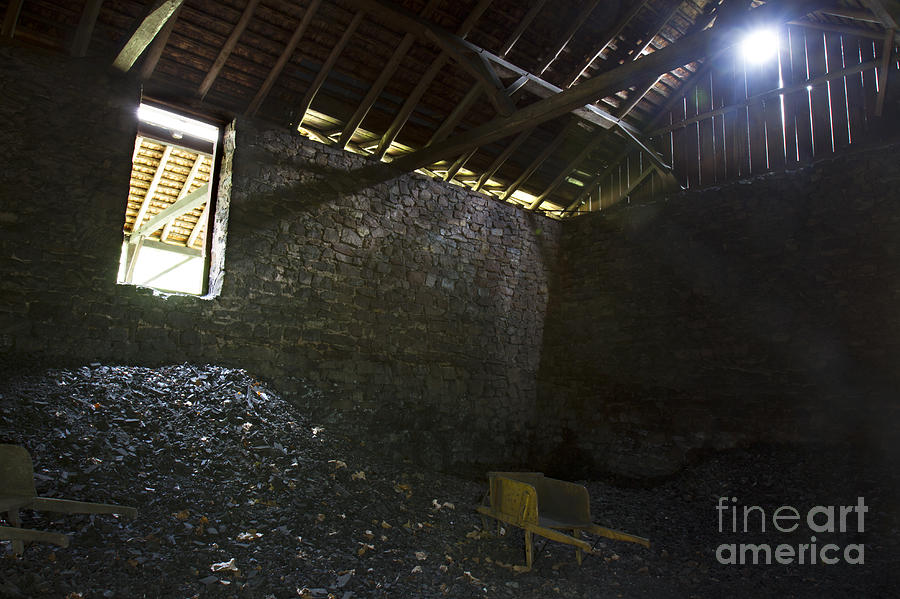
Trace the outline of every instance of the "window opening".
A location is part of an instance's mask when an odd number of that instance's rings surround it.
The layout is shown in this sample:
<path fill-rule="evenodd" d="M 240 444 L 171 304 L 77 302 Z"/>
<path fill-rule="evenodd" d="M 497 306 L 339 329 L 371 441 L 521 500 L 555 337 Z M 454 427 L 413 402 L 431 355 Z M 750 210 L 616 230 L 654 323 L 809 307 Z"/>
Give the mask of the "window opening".
<path fill-rule="evenodd" d="M 154 288 L 162 291 L 200 295 L 207 292 L 209 274 L 210 216 L 215 207 L 215 168 L 220 135 L 218 127 L 142 102 L 137 112 L 139 124 L 132 161 L 130 188 L 126 205 L 118 282 Z"/>

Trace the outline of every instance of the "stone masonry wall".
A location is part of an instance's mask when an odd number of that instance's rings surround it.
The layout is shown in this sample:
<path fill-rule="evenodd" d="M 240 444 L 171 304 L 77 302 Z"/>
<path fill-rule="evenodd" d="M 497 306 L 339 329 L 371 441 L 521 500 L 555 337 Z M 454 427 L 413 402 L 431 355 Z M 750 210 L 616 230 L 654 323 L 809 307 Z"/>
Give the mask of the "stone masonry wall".
<path fill-rule="evenodd" d="M 559 276 L 551 291 L 539 385 L 537 460 L 552 471 L 603 470 L 630 475 L 662 475 L 674 471 L 696 450 L 728 447 L 758 441 L 815 441 L 897 445 L 893 441 L 898 423 L 896 389 L 900 387 L 900 178 L 896 146 L 866 150 L 799 171 L 700 192 L 680 194 L 661 202 L 617 206 L 567 223 L 561 243 Z"/>
<path fill-rule="evenodd" d="M 327 403 L 308 405 L 321 418 L 341 421 L 364 440 L 438 464 L 479 461 L 497 463 L 512 460 L 515 447 L 508 442 L 531 424 L 550 273 L 555 264 L 559 224 L 490 199 L 411 174 L 352 191 L 337 192 L 329 182 L 369 161 L 251 121 L 237 121 L 232 177 L 222 181 L 232 189 L 221 293 L 214 299 L 179 296 L 161 297 L 145 289 L 115 284 L 136 122 L 137 85 L 88 60 L 75 60 L 0 47 L 0 165 L 0 350 L 8 360 L 38 359 L 53 364 L 92 362 L 156 364 L 195 361 L 242 367 L 269 380 L 288 394 L 301 387 L 296 379 L 311 380 L 326 392 Z"/>

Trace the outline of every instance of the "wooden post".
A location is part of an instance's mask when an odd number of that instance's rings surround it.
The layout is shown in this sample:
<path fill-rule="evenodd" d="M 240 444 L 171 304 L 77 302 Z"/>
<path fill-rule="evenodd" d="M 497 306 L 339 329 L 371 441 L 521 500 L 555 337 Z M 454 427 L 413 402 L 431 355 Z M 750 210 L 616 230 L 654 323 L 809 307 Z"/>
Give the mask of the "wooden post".
<path fill-rule="evenodd" d="M 0 30 L 0 37 L 10 40 L 13 39 L 16 26 L 24 0 L 10 0 L 2 25 L 2 30 Z"/>

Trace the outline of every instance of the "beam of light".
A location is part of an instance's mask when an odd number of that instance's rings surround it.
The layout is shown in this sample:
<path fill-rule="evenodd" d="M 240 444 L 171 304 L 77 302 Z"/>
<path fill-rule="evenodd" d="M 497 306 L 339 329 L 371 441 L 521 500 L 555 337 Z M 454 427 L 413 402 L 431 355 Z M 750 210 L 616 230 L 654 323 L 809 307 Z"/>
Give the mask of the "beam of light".
<path fill-rule="evenodd" d="M 746 62 L 757 64 L 763 63 L 772 59 L 777 55 L 779 44 L 777 32 L 773 29 L 758 29 L 747 34 L 740 43 L 741 53 Z"/>
<path fill-rule="evenodd" d="M 179 138 L 176 134 L 187 134 L 200 139 L 211 142 L 216 142 L 218 138 L 218 129 L 214 126 L 145 104 L 141 104 L 138 109 L 137 114 L 140 121 L 171 130 Z"/>

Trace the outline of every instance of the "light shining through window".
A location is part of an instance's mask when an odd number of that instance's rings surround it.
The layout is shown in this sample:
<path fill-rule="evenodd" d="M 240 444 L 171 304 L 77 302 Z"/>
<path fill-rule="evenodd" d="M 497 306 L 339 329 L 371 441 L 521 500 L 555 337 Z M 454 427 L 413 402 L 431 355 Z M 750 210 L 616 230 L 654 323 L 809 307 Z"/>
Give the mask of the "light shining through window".
<path fill-rule="evenodd" d="M 758 64 L 766 62 L 776 57 L 778 52 L 779 45 L 777 32 L 773 29 L 760 29 L 749 33 L 744 37 L 740 45 L 742 54 L 746 62 L 751 63 Z"/>

